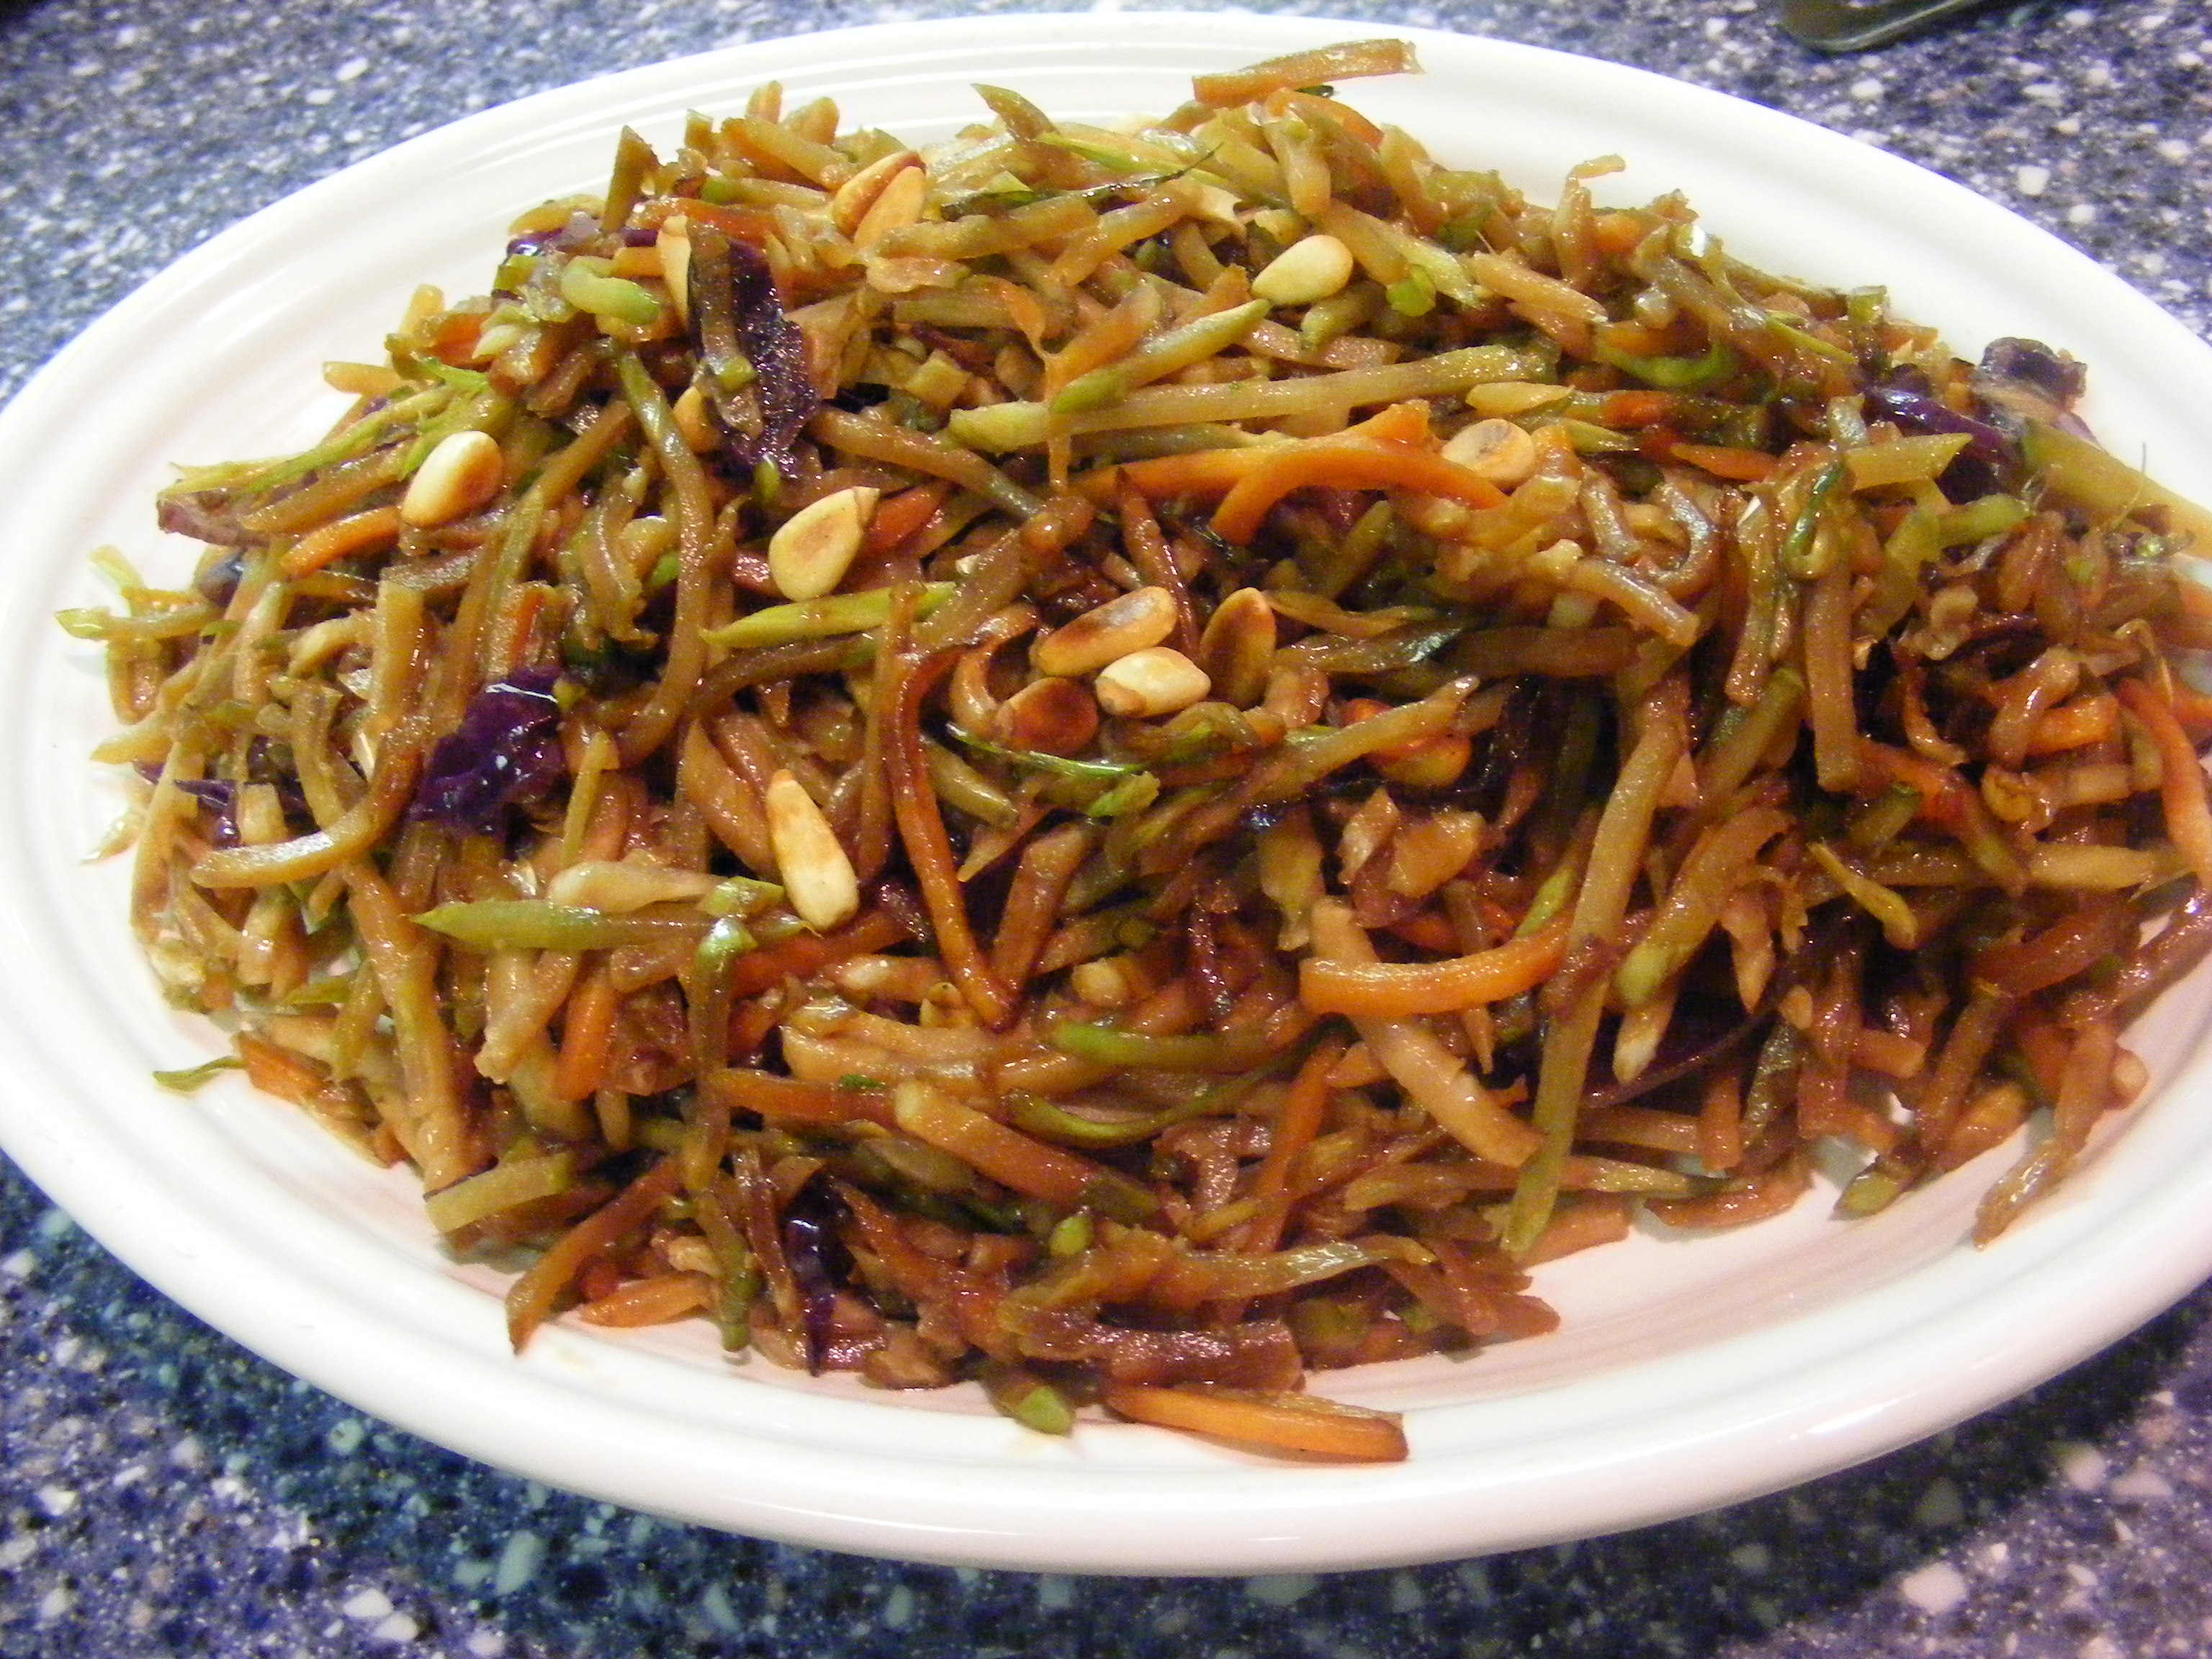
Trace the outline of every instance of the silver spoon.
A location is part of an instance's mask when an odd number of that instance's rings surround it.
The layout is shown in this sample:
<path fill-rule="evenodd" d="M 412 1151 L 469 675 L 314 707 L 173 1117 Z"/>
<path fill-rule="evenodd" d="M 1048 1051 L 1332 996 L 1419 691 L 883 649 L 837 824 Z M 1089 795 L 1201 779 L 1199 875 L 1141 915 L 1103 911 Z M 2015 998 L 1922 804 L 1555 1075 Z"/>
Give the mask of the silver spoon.
<path fill-rule="evenodd" d="M 1855 52 L 1887 44 L 1942 20 L 1988 4 L 1990 0 L 1782 0 L 1782 27 L 1802 42 L 1831 52 Z"/>

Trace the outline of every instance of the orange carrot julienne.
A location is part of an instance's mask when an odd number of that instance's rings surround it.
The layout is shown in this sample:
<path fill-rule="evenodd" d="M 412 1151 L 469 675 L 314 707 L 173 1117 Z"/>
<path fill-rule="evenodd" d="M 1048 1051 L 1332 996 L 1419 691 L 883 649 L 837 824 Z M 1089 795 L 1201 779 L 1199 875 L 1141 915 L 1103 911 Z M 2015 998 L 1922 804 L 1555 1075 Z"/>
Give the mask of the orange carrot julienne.
<path fill-rule="evenodd" d="M 1263 105 L 1269 115 L 1278 118 L 1293 112 L 1312 118 L 1328 120 L 1372 148 L 1379 148 L 1386 137 L 1382 129 L 1348 105 L 1292 88 L 1279 88 L 1267 98 Z"/>
<path fill-rule="evenodd" d="M 884 1087 L 851 1088 L 807 1083 L 777 1074 L 744 1067 L 730 1067 L 708 1074 L 699 1085 L 734 1108 L 785 1121 L 836 1126 L 866 1120 L 890 1127 L 893 1124 L 890 1092 Z"/>
<path fill-rule="evenodd" d="M 780 228 L 772 215 L 765 210 L 714 204 L 694 199 L 684 203 L 684 216 L 689 223 L 708 226 L 728 237 L 759 247 Z"/>
<path fill-rule="evenodd" d="M 1111 1383 L 1103 1393 L 1103 1403 L 1121 1416 L 1152 1425 L 1313 1455 L 1370 1462 L 1403 1462 L 1408 1452 L 1400 1416 L 1299 1395 L 1272 1395 L 1215 1387 L 1173 1388 Z"/>
<path fill-rule="evenodd" d="M 317 1100 L 328 1082 L 305 1058 L 276 1044 L 241 1033 L 235 1040 L 235 1048 L 247 1077 L 256 1089 L 304 1107 Z"/>
<path fill-rule="evenodd" d="M 553 1093 L 565 1101 L 591 1097 L 599 1085 L 609 1060 L 614 1023 L 621 999 L 603 963 L 589 969 L 571 994 L 564 1019 L 562 1037 L 552 1084 Z"/>
<path fill-rule="evenodd" d="M 1363 963 L 1308 958 L 1300 963 L 1300 1000 L 1313 1012 L 1396 1018 L 1454 1012 L 1486 1005 L 1534 988 L 1557 969 L 1566 951 L 1568 917 L 1564 913 L 1537 932 L 1491 949 L 1435 963 Z"/>
<path fill-rule="evenodd" d="M 2116 734 L 2118 729 L 2118 704 L 2110 696 L 2100 693 L 2071 700 L 2039 714 L 2028 735 L 2027 753 L 2032 756 L 2056 753 L 2083 746 Z M 2177 706 L 2176 715 L 2187 725 L 2185 714 Z"/>
<path fill-rule="evenodd" d="M 1674 398 L 1665 391 L 1631 390 L 1608 394 L 1604 405 L 1604 423 L 1613 428 L 1634 428 L 1655 425 L 1664 421 L 1674 408 Z"/>
<path fill-rule="evenodd" d="M 1309 441 L 1269 452 L 1267 460 L 1234 486 L 1213 514 L 1212 529 L 1230 542 L 1249 542 L 1271 507 L 1293 490 L 1318 485 L 1354 489 L 1407 489 L 1453 501 L 1477 510 L 1498 506 L 1506 498 L 1495 484 L 1434 452 L 1334 438 Z"/>
<path fill-rule="evenodd" d="M 1111 1176 L 1103 1166 L 1000 1123 L 925 1082 L 912 1079 L 898 1085 L 892 1108 L 896 1126 L 916 1139 L 964 1160 L 984 1175 L 1018 1192 L 1074 1209 Z"/>
<path fill-rule="evenodd" d="M 1262 445 L 1245 447 L 1212 449 L 1142 459 L 1093 470 L 1075 479 L 1074 485 L 1085 497 L 1102 504 L 1113 502 L 1124 483 L 1154 501 L 1182 496 L 1219 497 L 1285 446 Z"/>
<path fill-rule="evenodd" d="M 869 524 L 863 544 L 863 553 L 882 553 L 892 550 L 926 524 L 951 493 L 953 486 L 950 481 L 939 479 L 918 484 L 881 501 Z"/>
<path fill-rule="evenodd" d="M 927 774 L 919 722 L 922 701 L 951 669 L 960 653 L 949 648 L 914 665 L 901 677 L 892 702 L 886 754 L 890 775 L 893 813 L 949 973 L 980 1018 L 995 1030 L 1013 1023 L 1019 995 L 1001 981 L 976 941 L 935 791 Z"/>
<path fill-rule="evenodd" d="M 1293 452 L 1295 445 L 1278 443 L 1205 450 L 1144 459 L 1094 470 L 1074 481 L 1085 496 L 1103 505 L 1114 501 L 1123 485 L 1133 487 L 1152 501 L 1182 496 L 1219 497 L 1270 462 Z M 1371 443 L 1400 446 L 1425 444 L 1431 436 L 1426 405 L 1418 402 L 1390 405 L 1369 419 L 1333 434 L 1324 441 L 1332 444 Z"/>
<path fill-rule="evenodd" d="M 1291 1175 L 1300 1157 L 1319 1131 L 1326 1112 L 1334 1074 L 1346 1051 L 1342 1041 L 1332 1039 L 1323 1042 L 1309 1055 L 1292 1082 L 1271 1130 L 1268 1149 L 1254 1182 L 1253 1195 L 1258 1206 L 1240 1242 L 1241 1249 L 1259 1254 L 1276 1249 L 1288 1217 Z"/>
<path fill-rule="evenodd" d="M 787 976 L 804 978 L 848 957 L 878 951 L 908 937 L 905 928 L 888 911 L 879 908 L 868 911 L 826 934 L 801 933 L 739 957 L 730 967 L 731 995 L 737 999 L 750 997 L 781 983 Z"/>
<path fill-rule="evenodd" d="M 510 1344 L 518 1352 L 557 1300 L 592 1259 L 653 1215 L 662 1201 L 681 1188 L 681 1158 L 665 1156 L 618 1194 L 573 1226 L 510 1286 L 504 1300 Z"/>
<path fill-rule="evenodd" d="M 313 572 L 348 555 L 389 542 L 396 538 L 401 527 L 399 510 L 395 506 L 371 509 L 330 522 L 301 538 L 282 556 L 278 564 L 285 577 L 299 577 Z"/>
<path fill-rule="evenodd" d="M 2212 804 L 2208 804 L 2205 775 L 2195 750 L 2168 703 L 2142 680 L 2123 680 L 2116 690 L 2129 710 L 2136 715 L 2159 749 L 2161 761 L 2160 795 L 2169 836 L 2201 884 L 2212 888 Z"/>
<path fill-rule="evenodd" d="M 2212 740 L 2212 696 L 2195 690 L 2183 681 L 2175 679 L 2171 685 L 2171 706 L 2176 719 L 2195 741 Z"/>
<path fill-rule="evenodd" d="M 609 1327 L 634 1328 L 667 1323 L 713 1304 L 714 1282 L 701 1273 L 677 1273 L 631 1281 L 601 1297 L 590 1300 L 576 1311 L 584 1322 Z"/>
<path fill-rule="evenodd" d="M 1632 252 L 1648 233 L 1651 226 L 1644 216 L 1624 211 L 1601 211 L 1593 216 L 1592 239 L 1598 251 L 1615 258 L 1620 258 Z"/>
<path fill-rule="evenodd" d="M 1737 482 L 1758 482 L 1771 475 L 1777 464 L 1776 458 L 1759 451 L 1726 446 L 1715 446 L 1677 441 L 1671 446 L 1671 456 L 1716 476 Z"/>
<path fill-rule="evenodd" d="M 1372 416 L 1330 436 L 1325 442 L 1361 441 L 1401 445 L 1422 445 L 1431 441 L 1431 432 L 1427 405 L 1424 402 L 1408 401 L 1389 405 Z"/>

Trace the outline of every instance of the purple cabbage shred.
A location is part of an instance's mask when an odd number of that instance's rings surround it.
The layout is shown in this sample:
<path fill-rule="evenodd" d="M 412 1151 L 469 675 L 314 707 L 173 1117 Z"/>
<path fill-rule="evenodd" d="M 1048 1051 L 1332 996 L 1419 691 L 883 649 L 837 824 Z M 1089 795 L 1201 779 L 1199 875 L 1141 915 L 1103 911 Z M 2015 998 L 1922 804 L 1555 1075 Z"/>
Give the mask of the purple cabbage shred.
<path fill-rule="evenodd" d="M 579 211 L 571 213 L 566 222 L 555 230 L 526 234 L 512 239 L 507 247 L 507 257 L 539 254 L 550 250 L 570 252 L 588 245 L 599 234 L 599 223 L 593 216 Z"/>
<path fill-rule="evenodd" d="M 240 523 L 228 494 L 218 489 L 201 492 L 165 493 L 157 499 L 156 512 L 158 527 L 164 532 L 180 535 L 212 545 L 240 547 L 250 544 L 256 538 Z"/>
<path fill-rule="evenodd" d="M 1979 406 L 1996 424 L 2008 431 L 2021 430 L 2027 421 L 2038 420 L 2094 441 L 2093 434 L 2072 410 L 2086 387 L 2086 367 L 2069 356 L 2034 340 L 2006 337 L 1990 343 L 1972 378 L 1971 386 Z"/>
<path fill-rule="evenodd" d="M 2086 381 L 2086 366 L 2039 342 L 2019 337 L 2004 337 L 1990 343 L 1983 356 L 1975 378 L 2025 385 L 2062 408 L 2069 408 L 2082 394 Z"/>
<path fill-rule="evenodd" d="M 193 586 L 196 592 L 210 605 L 219 608 L 227 608 L 235 593 L 242 576 L 244 559 L 241 550 L 234 547 L 227 550 L 222 556 L 208 563 L 194 578 Z"/>
<path fill-rule="evenodd" d="M 2015 442 L 1996 425 L 1953 410 L 1935 392 L 1926 376 L 1915 368 L 1895 368 L 1869 387 L 1864 399 L 1868 417 L 1888 420 L 1905 433 L 1919 434 L 1966 434 L 1971 441 L 1938 481 L 1948 496 L 1960 501 L 2003 489 L 2021 471 L 2024 460 Z"/>
<path fill-rule="evenodd" d="M 562 774 L 564 762 L 557 735 L 562 710 L 552 692 L 560 672 L 553 667 L 520 670 L 481 690 L 465 711 L 459 729 L 436 744 L 408 812 L 411 820 L 433 822 L 463 833 L 495 835 L 504 830 L 507 810 L 541 796 Z"/>
<path fill-rule="evenodd" d="M 215 823 L 210 842 L 216 848 L 228 848 L 240 843 L 235 813 L 235 783 L 220 780 L 179 780 L 174 783 L 179 791 L 193 799 L 214 815 Z"/>
<path fill-rule="evenodd" d="M 748 471 L 765 459 L 787 477 L 797 468 L 793 444 L 820 403 L 809 369 L 805 338 L 784 312 L 765 258 L 749 243 L 733 239 L 728 243 L 737 339 L 757 376 L 752 385 L 763 425 L 757 435 L 732 435 L 729 447 L 731 459 Z"/>
<path fill-rule="evenodd" d="M 817 1175 L 799 1189 L 785 1210 L 781 1240 L 800 1299 L 803 1345 L 810 1374 L 818 1374 L 830 1353 L 834 1330 L 835 1294 L 841 1271 L 847 1263 L 847 1254 L 836 1230 L 841 1208 L 827 1181 Z"/>

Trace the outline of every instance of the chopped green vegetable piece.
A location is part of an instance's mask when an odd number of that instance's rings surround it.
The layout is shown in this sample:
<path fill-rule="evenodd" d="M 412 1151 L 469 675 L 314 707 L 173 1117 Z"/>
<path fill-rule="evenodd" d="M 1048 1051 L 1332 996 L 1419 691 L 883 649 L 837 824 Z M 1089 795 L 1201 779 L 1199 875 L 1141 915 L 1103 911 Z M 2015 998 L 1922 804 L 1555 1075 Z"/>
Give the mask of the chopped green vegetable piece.
<path fill-rule="evenodd" d="M 1084 1022 L 1065 1021 L 1052 1027 L 1052 1042 L 1066 1054 L 1114 1066 L 1188 1072 L 1234 1073 L 1262 1062 L 1274 1052 L 1272 1040 L 1262 1032 L 1248 1030 L 1235 1033 L 1158 1036 Z"/>
<path fill-rule="evenodd" d="M 1047 1238 L 1047 1251 L 1054 1257 L 1064 1258 L 1079 1255 L 1091 1246 L 1095 1230 L 1092 1218 L 1088 1211 L 1079 1211 L 1064 1218 L 1056 1224 Z"/>
<path fill-rule="evenodd" d="M 709 915 L 751 917 L 785 901 L 785 890 L 778 884 L 744 877 L 731 877 L 721 882 L 714 890 L 699 901 L 699 908 Z"/>
<path fill-rule="evenodd" d="M 1650 356 L 1630 353 L 1600 343 L 1594 345 L 1592 353 L 1598 360 L 1661 389 L 1686 392 L 1704 390 L 1723 383 L 1735 373 L 1740 362 L 1724 341 L 1716 340 L 1700 357 Z"/>
<path fill-rule="evenodd" d="M 1936 540 L 1944 549 L 1968 544 L 2009 532 L 2025 521 L 2029 515 L 2027 505 L 2014 496 L 1992 494 L 1937 516 L 1935 524 Z"/>
<path fill-rule="evenodd" d="M 581 256 L 571 259 L 562 270 L 560 284 L 561 296 L 578 308 L 599 319 L 640 329 L 651 327 L 661 317 L 661 303 L 637 283 L 605 274 L 605 262 Z"/>
<path fill-rule="evenodd" d="M 1824 466 L 1814 481 L 1785 539 L 1782 551 L 1782 565 L 1793 575 L 1808 580 L 1820 574 L 1821 562 L 1816 561 L 1818 533 L 1826 506 L 1847 478 L 1847 469 L 1840 460 Z"/>
<path fill-rule="evenodd" d="M 1072 1432 L 1075 1420 L 1073 1408 L 1061 1392 L 1023 1367 L 998 1361 L 988 1361 L 981 1368 L 977 1377 L 994 1409 L 1034 1431 L 1064 1436 Z"/>
<path fill-rule="evenodd" d="M 1860 1171 L 1845 1187 L 1835 1205 L 1835 1214 L 1845 1218 L 1863 1218 L 1886 1208 L 1905 1191 L 1910 1182 L 1902 1174 L 1885 1169 L 1876 1163 Z"/>
<path fill-rule="evenodd" d="M 1385 289 L 1385 299 L 1394 311 L 1409 319 L 1425 316 L 1434 308 L 1437 295 L 1436 283 L 1426 270 L 1413 266 L 1405 277 Z"/>
<path fill-rule="evenodd" d="M 234 1056 L 222 1056 L 193 1067 L 174 1070 L 156 1070 L 152 1074 L 155 1081 L 162 1087 L 180 1092 L 192 1092 L 223 1072 L 242 1069 L 243 1062 Z"/>
<path fill-rule="evenodd" d="M 885 587 L 766 607 L 709 631 L 704 635 L 712 646 L 734 650 L 785 644 L 878 629 L 889 619 L 892 590 Z M 916 602 L 915 616 L 927 617 L 952 596 L 957 584 L 941 582 L 924 585 Z"/>
<path fill-rule="evenodd" d="M 1151 773 L 1127 764 L 1075 760 L 1034 750 L 1006 747 L 954 726 L 948 729 L 964 745 L 995 759 L 1042 774 L 1066 789 L 1052 794 L 1053 799 L 1095 817 L 1114 817 L 1142 810 L 1158 798 L 1159 785 Z"/>
<path fill-rule="evenodd" d="M 624 945 L 653 943 L 702 934 L 708 927 L 705 917 L 686 921 L 672 917 L 615 914 L 583 907 L 560 905 L 545 900 L 492 900 L 442 905 L 414 918 L 419 924 L 476 947 L 578 951 L 617 948 Z"/>
<path fill-rule="evenodd" d="M 2174 529 L 2189 538 L 2190 550 L 2198 557 L 2212 557 L 2212 511 L 2172 491 L 2093 442 L 2040 422 L 2030 421 L 2021 445 L 2029 465 L 2049 492 L 2097 514 L 2114 520 L 2154 507 L 2164 509 Z"/>

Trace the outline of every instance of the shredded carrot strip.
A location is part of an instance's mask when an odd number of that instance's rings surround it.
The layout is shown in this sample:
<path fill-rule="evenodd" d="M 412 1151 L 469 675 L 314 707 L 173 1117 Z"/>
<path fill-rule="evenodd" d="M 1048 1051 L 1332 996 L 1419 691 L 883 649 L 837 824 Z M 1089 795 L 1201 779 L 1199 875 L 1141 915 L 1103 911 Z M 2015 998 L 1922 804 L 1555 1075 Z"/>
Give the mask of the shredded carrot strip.
<path fill-rule="evenodd" d="M 1340 1038 L 1323 1041 L 1307 1058 L 1291 1084 L 1271 1130 L 1267 1152 L 1253 1182 L 1252 1194 L 1257 1208 L 1244 1229 L 1240 1248 L 1253 1253 L 1271 1251 L 1279 1246 L 1291 1206 L 1291 1177 L 1300 1158 L 1321 1128 L 1333 1085 L 1332 1078 L 1346 1051 Z"/>
<path fill-rule="evenodd" d="M 589 1300 L 576 1311 L 580 1321 L 611 1328 L 638 1328 L 671 1322 L 712 1304 L 714 1284 L 704 1273 L 685 1273 L 663 1275 L 629 1282 L 603 1296 Z"/>
<path fill-rule="evenodd" d="M 1497 485 L 1437 453 L 1332 439 L 1306 441 L 1271 453 L 1267 461 L 1232 487 L 1212 516 L 1212 529 L 1226 539 L 1241 544 L 1252 539 L 1269 509 L 1295 489 L 1319 486 L 1353 489 L 1407 489 L 1479 509 L 1498 507 L 1506 499 Z"/>
<path fill-rule="evenodd" d="M 1358 963 L 1307 957 L 1299 965 L 1300 999 L 1312 1012 L 1395 1018 L 1456 1012 L 1495 1002 L 1535 988 L 1557 969 L 1566 951 L 1569 917 L 1564 911 L 1537 932 L 1488 950 L 1435 962 L 1407 963 Z"/>
<path fill-rule="evenodd" d="M 398 507 L 382 507 L 365 511 L 325 525 L 304 537 L 282 556 L 278 565 L 287 578 L 306 575 L 349 555 L 388 543 L 397 537 L 402 524 Z"/>
<path fill-rule="evenodd" d="M 563 1033 L 552 1085 L 553 1092 L 564 1100 L 578 1100 L 592 1095 L 599 1086 L 609 1061 L 613 1029 L 621 998 L 603 961 L 586 971 L 571 994 L 563 1021 Z"/>
<path fill-rule="evenodd" d="M 847 1088 L 806 1083 L 775 1073 L 743 1067 L 730 1067 L 708 1074 L 699 1085 L 725 1100 L 731 1108 L 755 1112 L 765 1117 L 823 1125 L 836 1125 L 864 1121 L 893 1127 L 890 1092 L 884 1088 Z"/>
<path fill-rule="evenodd" d="M 1408 1454 L 1401 1421 L 1397 1414 L 1375 1412 L 1300 1395 L 1264 1395 L 1218 1388 L 1173 1388 L 1113 1383 L 1104 1391 L 1104 1403 L 1119 1414 L 1145 1423 L 1318 1455 L 1368 1462 L 1402 1462 Z"/>
<path fill-rule="evenodd" d="M 949 647 L 914 665 L 902 678 L 892 707 L 887 754 L 891 778 L 894 817 L 920 885 L 946 967 L 980 1018 L 994 1030 L 1011 1024 L 1017 1010 L 1017 997 L 1000 980 L 978 944 L 968 915 L 942 814 L 927 771 L 919 726 L 921 701 L 956 665 L 960 652 Z"/>
<path fill-rule="evenodd" d="M 958 1157 L 990 1178 L 1022 1193 L 1073 1208 L 1080 1206 L 1103 1184 L 1111 1182 L 1110 1173 L 1102 1166 L 1000 1123 L 923 1081 L 909 1080 L 897 1086 L 893 1110 L 896 1126 L 921 1141 Z"/>
<path fill-rule="evenodd" d="M 2169 836 L 2201 884 L 2212 887 L 2212 804 L 2208 804 L 2205 775 L 2194 749 L 2167 702 L 2142 680 L 2123 680 L 2116 690 L 2128 708 L 2140 719 L 2158 748 L 2161 761 L 2160 795 Z"/>
<path fill-rule="evenodd" d="M 1674 457 L 1719 477 L 1742 482 L 1759 482 L 1771 476 L 1778 465 L 1777 458 L 1761 452 L 1737 447 L 1677 441 L 1671 445 L 1668 453 Z"/>
<path fill-rule="evenodd" d="M 926 525 L 951 495 L 954 487 L 950 481 L 935 480 L 909 488 L 880 501 L 864 536 L 862 552 L 878 555 L 893 550 Z"/>
<path fill-rule="evenodd" d="M 895 944 L 907 937 L 905 927 L 885 909 L 869 910 L 828 934 L 803 933 L 738 957 L 730 971 L 731 994 L 737 999 L 756 995 L 790 977 L 805 978 L 850 957 L 868 954 Z"/>
<path fill-rule="evenodd" d="M 1181 454 L 1156 457 L 1093 470 L 1073 479 L 1073 486 L 1090 499 L 1103 504 L 1113 501 L 1122 486 L 1133 487 L 1148 499 L 1156 501 L 1186 496 L 1215 498 L 1229 492 L 1283 447 L 1264 446 L 1200 450 Z"/>
<path fill-rule="evenodd" d="M 649 1218 L 681 1185 L 681 1159 L 665 1156 L 611 1200 L 573 1226 L 510 1286 L 505 1302 L 510 1344 L 518 1352 L 551 1311 L 555 1304 L 590 1261 Z"/>

